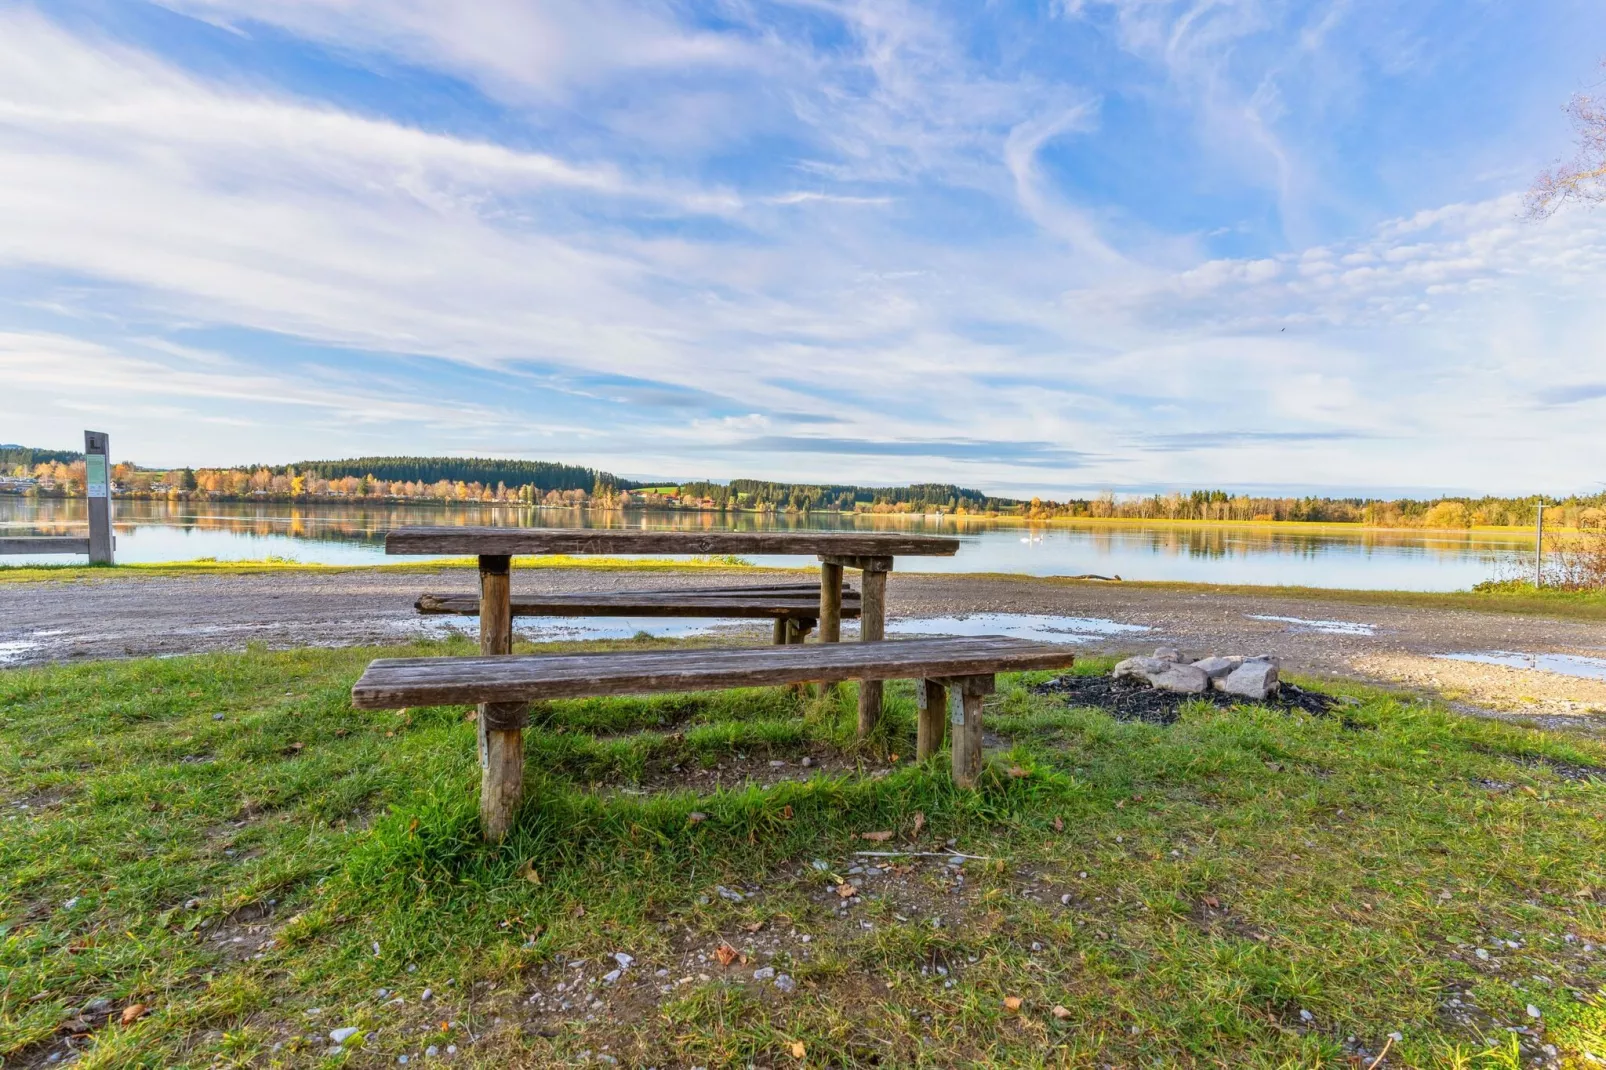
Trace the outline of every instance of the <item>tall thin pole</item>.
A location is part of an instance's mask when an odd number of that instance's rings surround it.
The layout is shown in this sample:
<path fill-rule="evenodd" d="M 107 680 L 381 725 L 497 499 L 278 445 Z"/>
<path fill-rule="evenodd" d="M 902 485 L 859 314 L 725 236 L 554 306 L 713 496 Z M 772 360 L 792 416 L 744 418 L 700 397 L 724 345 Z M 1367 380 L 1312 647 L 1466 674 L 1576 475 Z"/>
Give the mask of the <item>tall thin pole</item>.
<path fill-rule="evenodd" d="M 1537 506 L 1536 539 L 1535 546 L 1536 550 L 1535 583 L 1536 588 L 1542 586 L 1542 569 L 1544 518 L 1544 505 L 1541 501 Z"/>
<path fill-rule="evenodd" d="M 91 564 L 114 564 L 114 540 L 111 524 L 111 475 L 108 452 L 109 440 L 105 433 L 85 430 L 86 491 L 89 525 L 89 559 Z"/>

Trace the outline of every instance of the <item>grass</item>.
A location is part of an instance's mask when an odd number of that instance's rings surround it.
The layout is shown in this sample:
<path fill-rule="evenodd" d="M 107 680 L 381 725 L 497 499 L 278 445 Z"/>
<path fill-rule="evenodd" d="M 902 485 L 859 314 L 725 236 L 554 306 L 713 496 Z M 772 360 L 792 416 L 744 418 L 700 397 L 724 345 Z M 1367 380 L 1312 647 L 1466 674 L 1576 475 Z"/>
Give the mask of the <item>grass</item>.
<path fill-rule="evenodd" d="M 604 1052 L 623 1066 L 1295 1065 L 1365 1066 L 1389 1043 L 1388 1066 L 1520 1067 L 1549 1043 L 1570 1066 L 1606 1052 L 1606 782 L 1581 773 L 1606 764 L 1602 746 L 1353 688 L 1340 717 L 1190 706 L 1174 727 L 1117 722 L 1098 710 L 1069 708 L 1007 679 L 987 710 L 992 760 L 978 792 L 955 791 L 941 768 L 890 759 L 913 748 L 913 689 L 892 686 L 883 731 L 866 745 L 854 741 L 851 687 L 819 701 L 778 690 L 551 703 L 536 711 L 527 738 L 529 802 L 509 843 L 487 848 L 475 835 L 473 728 L 460 708 L 353 712 L 346 690 L 374 650 L 249 651 L 0 672 L 0 1057 L 9 1066 L 41 1061 L 73 1009 L 105 997 L 113 1014 L 81 1043 L 80 1067 L 376 1065 L 455 1044 L 455 1066 L 553 1065 Z M 848 874 L 852 850 L 909 845 L 942 852 L 947 841 L 976 859 L 957 869 L 926 859 L 872 879 Z M 767 787 L 709 787 L 716 775 L 768 767 L 809 754 L 828 771 Z M 795 977 L 794 993 L 751 980 L 759 964 Z M 636 959 L 616 985 L 597 982 L 621 950 Z M 335 1026 L 360 1029 L 340 1056 L 326 1055 Z M 470 653 L 466 640 L 415 645 L 419 653 Z M 863 887 L 851 908 L 830 888 L 842 877 Z M 712 953 L 724 941 L 750 957 L 723 968 Z M 121 1026 L 119 1010 L 137 1001 L 149 1012 Z M 891 843 L 865 843 L 857 833 L 884 830 Z"/>

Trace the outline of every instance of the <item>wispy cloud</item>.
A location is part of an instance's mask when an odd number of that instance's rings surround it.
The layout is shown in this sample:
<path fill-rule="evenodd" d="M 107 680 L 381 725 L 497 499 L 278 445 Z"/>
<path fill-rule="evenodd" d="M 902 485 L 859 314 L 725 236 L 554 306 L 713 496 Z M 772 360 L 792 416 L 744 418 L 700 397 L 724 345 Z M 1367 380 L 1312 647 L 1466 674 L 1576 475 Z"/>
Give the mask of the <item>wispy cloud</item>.
<path fill-rule="evenodd" d="M 1380 78 L 1434 78 L 1408 47 L 1419 11 L 1382 20 L 1338 4 L 1096 2 L 1051 20 L 1030 4 L 963 7 L 819 0 L 706 5 L 338 0 L 172 0 L 170 9 L 230 26 L 225 33 L 188 21 L 184 47 L 15 5 L 0 9 L 0 152 L 19 165 L 0 169 L 0 330 L 6 331 L 7 436 L 55 442 L 74 407 L 139 397 L 128 435 L 175 460 L 404 449 L 470 450 L 485 442 L 617 468 L 884 482 L 952 479 L 995 489 L 1216 483 L 1521 486 L 1541 455 L 1551 484 L 1592 479 L 1606 269 L 1606 219 L 1576 214 L 1535 226 L 1516 222 L 1512 189 L 1461 198 L 1418 189 L 1405 209 L 1368 186 L 1405 151 L 1330 122 Z M 1344 58 L 1361 23 L 1399 30 L 1386 76 Z M 336 88 L 354 80 L 369 88 L 360 106 Z M 1444 140 L 1436 152 L 1486 151 Z"/>

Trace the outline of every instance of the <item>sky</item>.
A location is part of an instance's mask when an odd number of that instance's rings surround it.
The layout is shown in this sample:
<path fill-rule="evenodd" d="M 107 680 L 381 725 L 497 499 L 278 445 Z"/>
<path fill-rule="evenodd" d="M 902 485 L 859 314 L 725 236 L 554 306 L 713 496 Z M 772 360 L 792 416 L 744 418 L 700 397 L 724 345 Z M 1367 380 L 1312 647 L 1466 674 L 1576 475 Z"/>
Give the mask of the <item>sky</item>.
<path fill-rule="evenodd" d="M 1541 223 L 1523 219 L 1521 196 L 1539 170 L 1572 153 L 1566 99 L 1606 79 L 1606 14 L 1598 0 L 1041 0 L 969 2 L 514 0 L 0 0 L 0 441 L 70 449 L 87 426 L 110 433 L 115 460 L 198 466 L 388 454 L 493 455 L 591 464 L 630 477 L 783 479 L 884 485 L 936 480 L 1027 497 L 1194 488 L 1325 493 L 1600 491 L 1606 469 L 1606 210 L 1568 209 Z"/>

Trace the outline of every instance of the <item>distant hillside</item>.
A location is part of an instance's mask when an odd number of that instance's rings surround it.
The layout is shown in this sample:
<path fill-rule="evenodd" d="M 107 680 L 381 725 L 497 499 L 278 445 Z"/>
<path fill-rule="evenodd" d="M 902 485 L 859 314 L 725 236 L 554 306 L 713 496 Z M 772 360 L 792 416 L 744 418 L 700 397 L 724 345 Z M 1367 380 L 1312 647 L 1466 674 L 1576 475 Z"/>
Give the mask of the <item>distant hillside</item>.
<path fill-rule="evenodd" d="M 0 466 L 24 465 L 30 467 L 37 464 L 46 463 L 70 464 L 83 459 L 83 452 L 43 449 L 23 446 L 15 444 L 0 444 Z"/>
<path fill-rule="evenodd" d="M 388 456 L 300 462 L 287 467 L 301 474 L 327 479 L 372 476 L 381 480 L 432 483 L 442 480 L 480 484 L 493 488 L 500 483 L 512 487 L 532 485 L 547 491 L 592 491 L 599 487 L 633 488 L 639 484 L 620 480 L 610 473 L 589 468 L 552 462 L 480 458 L 421 457 Z"/>

